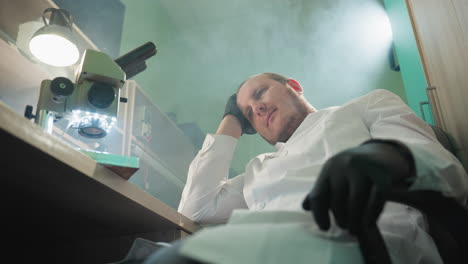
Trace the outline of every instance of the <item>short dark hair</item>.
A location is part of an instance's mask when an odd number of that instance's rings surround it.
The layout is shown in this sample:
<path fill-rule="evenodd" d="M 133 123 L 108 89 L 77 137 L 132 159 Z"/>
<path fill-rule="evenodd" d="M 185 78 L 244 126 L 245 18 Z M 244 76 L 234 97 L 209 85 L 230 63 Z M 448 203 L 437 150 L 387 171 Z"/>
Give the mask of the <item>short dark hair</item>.
<path fill-rule="evenodd" d="M 276 73 L 266 72 L 267 73 L 262 73 L 268 76 L 269 78 L 279 82 L 284 85 L 287 84 L 288 80 L 288 78 L 282 75 Z M 246 80 L 244 80 L 239 86 L 236 93 L 238 93 L 238 92 L 240 89 L 248 79 Z"/>
<path fill-rule="evenodd" d="M 288 80 L 288 78 L 282 75 L 274 73 L 270 73 L 268 72 L 263 74 L 267 75 L 270 78 L 281 83 L 282 84 L 287 84 Z"/>

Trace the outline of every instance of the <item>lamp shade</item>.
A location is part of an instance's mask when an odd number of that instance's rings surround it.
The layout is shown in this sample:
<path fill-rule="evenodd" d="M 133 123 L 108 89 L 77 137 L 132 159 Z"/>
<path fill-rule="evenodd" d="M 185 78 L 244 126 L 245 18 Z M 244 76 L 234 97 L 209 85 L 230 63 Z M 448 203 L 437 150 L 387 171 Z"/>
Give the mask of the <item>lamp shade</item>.
<path fill-rule="evenodd" d="M 75 64 L 78 60 L 80 55 L 73 33 L 71 26 L 71 20 L 67 11 L 51 8 L 44 11 L 43 17 L 45 26 L 39 29 L 32 37 L 29 44 L 29 48 L 32 54 L 39 60 L 44 63 L 54 66 L 63 67 Z M 44 15 L 46 12 L 51 12 L 50 24 L 47 24 Z"/>

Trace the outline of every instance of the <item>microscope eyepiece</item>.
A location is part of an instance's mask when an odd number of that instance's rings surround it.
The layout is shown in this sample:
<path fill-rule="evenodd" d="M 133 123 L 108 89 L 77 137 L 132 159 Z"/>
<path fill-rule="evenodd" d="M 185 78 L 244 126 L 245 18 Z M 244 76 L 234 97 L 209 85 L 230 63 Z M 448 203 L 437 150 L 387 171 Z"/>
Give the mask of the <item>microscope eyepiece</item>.
<path fill-rule="evenodd" d="M 155 44 L 151 42 L 147 42 L 139 47 L 116 59 L 115 61 L 121 68 L 126 74 L 126 79 L 129 79 L 139 73 L 146 69 L 146 65 L 145 61 L 156 54 L 157 50 Z"/>

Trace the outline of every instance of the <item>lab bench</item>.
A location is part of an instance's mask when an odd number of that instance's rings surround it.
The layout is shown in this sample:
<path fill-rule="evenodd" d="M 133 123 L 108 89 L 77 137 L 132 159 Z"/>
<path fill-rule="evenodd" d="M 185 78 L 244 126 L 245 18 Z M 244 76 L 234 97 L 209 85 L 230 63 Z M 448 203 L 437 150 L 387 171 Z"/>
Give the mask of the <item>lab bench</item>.
<path fill-rule="evenodd" d="M 179 213 L 174 209 L 72 147 L 55 136 L 47 133 L 34 123 L 20 115 L 0 100 L 0 137 L 2 144 L 2 166 L 3 208 L 7 208 L 3 213 L 4 242 L 8 245 L 3 251 L 19 263 L 26 259 L 50 263 L 107 263 L 120 260 L 125 256 L 135 238 L 139 237 L 149 239 L 153 241 L 170 242 L 191 234 L 200 229 L 198 225 Z"/>

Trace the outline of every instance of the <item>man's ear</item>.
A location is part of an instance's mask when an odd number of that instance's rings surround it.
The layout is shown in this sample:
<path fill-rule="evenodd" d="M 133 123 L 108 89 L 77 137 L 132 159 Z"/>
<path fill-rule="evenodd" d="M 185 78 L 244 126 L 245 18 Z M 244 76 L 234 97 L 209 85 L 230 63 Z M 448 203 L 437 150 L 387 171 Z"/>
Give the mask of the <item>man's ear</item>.
<path fill-rule="evenodd" d="M 302 93 L 303 90 L 301 86 L 296 80 L 292 79 L 288 79 L 287 84 L 293 88 L 296 92 L 301 93 Z"/>

